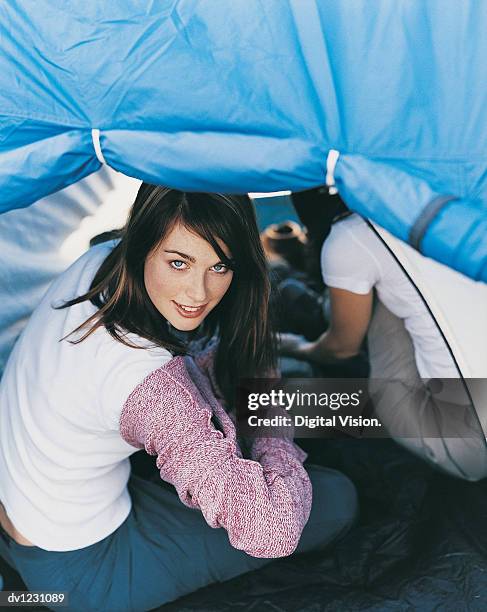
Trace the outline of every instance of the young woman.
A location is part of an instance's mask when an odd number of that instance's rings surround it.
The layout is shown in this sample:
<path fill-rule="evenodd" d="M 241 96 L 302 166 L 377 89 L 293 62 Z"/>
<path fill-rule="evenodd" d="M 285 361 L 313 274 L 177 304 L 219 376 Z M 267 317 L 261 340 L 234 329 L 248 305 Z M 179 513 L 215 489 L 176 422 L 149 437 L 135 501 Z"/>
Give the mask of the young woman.
<path fill-rule="evenodd" d="M 142 184 L 120 241 L 94 246 L 53 283 L 12 352 L 0 388 L 0 554 L 19 571 L 29 590 L 66 591 L 71 610 L 148 610 L 215 581 L 224 580 L 260 566 L 269 559 L 326 545 L 349 527 L 357 510 L 354 486 L 341 474 L 324 468 L 311 469 L 309 476 L 302 465 L 305 454 L 288 439 L 257 439 L 251 445 L 248 458 L 243 458 L 232 422 L 215 393 L 231 407 L 233 387 L 239 377 L 250 377 L 272 370 L 275 361 L 268 321 L 268 281 L 253 209 L 247 199 L 214 194 L 188 193 Z M 129 456 L 141 447 L 156 458 L 162 479 L 176 488 L 131 477 Z M 219 339 L 216 349 L 191 358 L 179 336 L 197 329 Z"/>
<path fill-rule="evenodd" d="M 333 223 L 331 231 L 322 248 L 321 265 L 324 282 L 329 288 L 331 317 L 329 327 L 314 343 L 292 334 L 283 335 L 280 349 L 282 353 L 321 364 L 334 363 L 357 355 L 367 335 L 370 365 L 370 391 L 373 397 L 375 410 L 392 437 L 410 450 L 452 475 L 469 480 L 477 480 L 487 476 L 487 456 L 484 436 L 470 401 L 464 390 L 457 368 L 441 334 L 416 289 L 385 246 L 362 217 L 356 214 L 345 213 Z"/>

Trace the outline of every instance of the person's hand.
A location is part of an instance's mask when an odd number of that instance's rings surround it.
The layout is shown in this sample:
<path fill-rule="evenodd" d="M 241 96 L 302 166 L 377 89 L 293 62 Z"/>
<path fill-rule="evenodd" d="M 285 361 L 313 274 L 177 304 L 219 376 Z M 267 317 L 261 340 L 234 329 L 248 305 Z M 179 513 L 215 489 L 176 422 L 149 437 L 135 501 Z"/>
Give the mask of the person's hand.
<path fill-rule="evenodd" d="M 296 334 L 290 333 L 280 333 L 279 336 L 279 351 L 281 355 L 304 358 L 303 349 L 309 344 L 304 337 Z"/>

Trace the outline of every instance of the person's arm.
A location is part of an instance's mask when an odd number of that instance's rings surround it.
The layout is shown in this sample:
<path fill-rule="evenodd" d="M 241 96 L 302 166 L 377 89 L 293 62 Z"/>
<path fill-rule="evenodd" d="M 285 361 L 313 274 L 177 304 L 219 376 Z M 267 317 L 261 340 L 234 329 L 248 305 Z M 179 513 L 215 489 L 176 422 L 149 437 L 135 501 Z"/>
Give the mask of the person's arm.
<path fill-rule="evenodd" d="M 373 299 L 373 290 L 365 294 L 358 294 L 342 289 L 330 288 L 331 319 L 329 328 L 316 341 L 310 342 L 299 336 L 292 334 L 281 334 L 280 350 L 281 354 L 295 357 L 323 364 L 334 362 L 338 360 L 350 358 L 358 354 L 368 328 L 372 313 Z"/>
<path fill-rule="evenodd" d="M 227 530 L 231 545 L 253 556 L 271 558 L 289 555 L 294 551 L 299 541 L 302 530 L 308 519 L 311 506 L 311 484 L 302 463 L 304 456 L 290 440 L 256 441 L 251 453 L 257 460 L 244 459 L 239 456 L 234 431 L 218 431 L 211 422 L 212 410 L 193 383 L 189 375 L 183 358 L 177 357 L 151 374 L 131 393 L 123 408 L 120 423 L 121 436 L 132 446 L 145 449 L 150 455 L 157 455 L 157 465 L 164 480 L 174 484 L 181 500 L 188 506 L 200 509 L 210 527 L 223 527 Z"/>

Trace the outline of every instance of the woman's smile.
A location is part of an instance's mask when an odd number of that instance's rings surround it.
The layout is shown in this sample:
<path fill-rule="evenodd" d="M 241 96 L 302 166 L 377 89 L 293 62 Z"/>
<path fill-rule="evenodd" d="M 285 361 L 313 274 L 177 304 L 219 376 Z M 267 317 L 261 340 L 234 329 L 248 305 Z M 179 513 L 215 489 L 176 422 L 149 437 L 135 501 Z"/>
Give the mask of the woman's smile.
<path fill-rule="evenodd" d="M 186 318 L 197 318 L 203 315 L 206 308 L 207 304 L 203 304 L 202 306 L 190 306 L 181 304 L 173 300 L 177 310 L 180 315 Z"/>

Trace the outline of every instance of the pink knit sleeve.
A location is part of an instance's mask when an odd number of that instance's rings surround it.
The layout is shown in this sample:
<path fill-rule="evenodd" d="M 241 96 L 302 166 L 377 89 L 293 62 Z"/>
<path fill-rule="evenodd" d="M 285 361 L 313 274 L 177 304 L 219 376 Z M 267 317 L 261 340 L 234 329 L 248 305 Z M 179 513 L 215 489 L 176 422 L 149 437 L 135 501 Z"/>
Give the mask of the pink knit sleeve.
<path fill-rule="evenodd" d="M 280 440 L 276 444 L 257 441 L 254 445 L 255 460 L 241 459 L 234 433 L 218 431 L 212 424 L 212 410 L 192 382 L 182 358 L 176 357 L 163 367 L 150 374 L 130 395 L 123 408 L 120 424 L 121 435 L 130 444 L 157 456 L 157 464 L 162 478 L 174 485 L 182 502 L 191 507 L 199 508 L 211 527 L 224 527 L 227 531 L 231 545 L 255 557 L 273 558 L 291 554 L 298 544 L 302 530 L 308 518 L 311 499 L 311 486 L 297 449 L 292 442 Z"/>
<path fill-rule="evenodd" d="M 289 438 L 256 438 L 253 442 L 250 453 L 252 459 L 260 463 L 263 467 L 267 475 L 268 480 L 274 475 L 282 474 L 283 466 L 288 466 L 288 468 L 294 475 L 294 480 L 295 486 L 299 493 L 303 515 L 304 524 L 306 524 L 311 510 L 312 498 L 312 490 L 308 475 L 302 464 L 307 459 L 307 454 Z"/>

